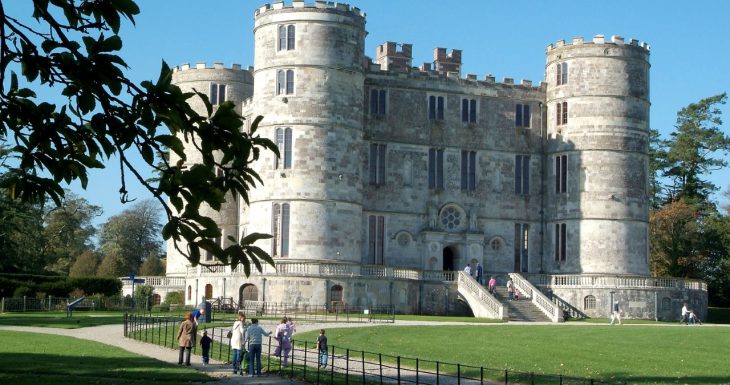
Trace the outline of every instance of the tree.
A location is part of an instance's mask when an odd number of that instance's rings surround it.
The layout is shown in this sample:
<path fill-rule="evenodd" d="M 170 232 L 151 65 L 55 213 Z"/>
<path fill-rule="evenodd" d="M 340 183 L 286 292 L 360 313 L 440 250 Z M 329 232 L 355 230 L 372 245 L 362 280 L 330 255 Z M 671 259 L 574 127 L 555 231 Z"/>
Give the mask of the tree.
<path fill-rule="evenodd" d="M 72 266 L 70 267 L 69 276 L 74 278 L 83 277 L 92 277 L 96 276 L 99 263 L 99 258 L 95 251 L 91 250 L 85 250 L 76 258 Z"/>
<path fill-rule="evenodd" d="M 252 263 L 260 270 L 260 261 L 273 262 L 269 255 L 252 243 L 271 236 L 253 233 L 224 250 L 212 240 L 222 234 L 214 220 L 201 214 L 200 207 L 205 205 L 218 210 L 226 197 L 237 194 L 248 204 L 248 190 L 263 181 L 248 165 L 258 159 L 262 150 L 272 150 L 278 156 L 278 150 L 271 140 L 258 136 L 256 131 L 260 117 L 252 123 L 250 134 L 241 130 L 243 118 L 235 112 L 234 104 L 228 101 L 214 110 L 206 95 L 198 92 L 184 93 L 171 82 L 171 69 L 163 62 L 158 79 L 137 84 L 128 79 L 125 61 L 117 54 L 123 43 L 119 34 L 123 19 L 133 23 L 140 10 L 133 0 L 76 1 L 72 0 L 33 0 L 35 25 L 20 22 L 18 18 L 7 14 L 0 1 L 0 139 L 13 141 L 14 145 L 9 151 L 15 163 L 6 166 L 5 178 L 0 183 L 11 198 L 40 203 L 49 198 L 60 206 L 64 194 L 63 185 L 77 181 L 85 188 L 88 182 L 88 168 L 105 168 L 104 162 L 114 155 L 118 158 L 121 175 L 119 194 L 122 202 L 129 202 L 125 179 L 130 175 L 141 183 L 165 210 L 168 220 L 161 233 L 194 265 L 200 262 L 201 249 L 211 251 L 219 261 L 233 266 L 242 263 L 247 274 Z M 128 156 L 133 152 L 139 153 L 146 164 L 157 171 L 160 176 L 159 182 L 148 183 Z M 61 106 L 38 100 L 31 87 L 46 87 L 67 99 Z M 202 162 L 192 167 L 182 167 L 186 158 L 184 141 Z M 208 114 L 201 116 L 187 104 L 191 98 L 201 98 Z M 181 158 L 180 162 L 171 165 L 162 154 L 170 150 Z M 21 87 L 17 69 L 29 85 Z M 184 240 L 189 246 L 183 251 L 178 243 Z M 162 159 L 162 166 L 157 166 L 157 159 Z"/>
<path fill-rule="evenodd" d="M 43 244 L 42 234 L 43 230 L 43 211 L 39 206 L 10 198 L 6 195 L 0 193 L 0 271 L 7 272 L 39 272 L 43 270 L 46 262 L 42 252 Z"/>
<path fill-rule="evenodd" d="M 114 278 L 128 275 L 132 272 L 125 263 L 120 255 L 118 250 L 114 250 L 104 255 L 97 269 L 96 275 L 99 277 L 103 277 Z"/>
<path fill-rule="evenodd" d="M 92 224 L 92 219 L 102 213 L 101 208 L 91 204 L 85 199 L 66 191 L 62 200 L 62 204 L 54 207 L 46 213 L 43 233 L 46 244 L 44 252 L 49 263 L 48 270 L 68 275 L 70 267 L 74 264 L 75 259 L 87 251 L 93 249 L 92 238 L 97 231 Z"/>
<path fill-rule="evenodd" d="M 678 112 L 676 126 L 671 138 L 667 143 L 666 157 L 663 161 L 663 176 L 670 179 L 668 200 L 685 199 L 690 203 L 705 205 L 709 203 L 710 194 L 717 190 L 717 186 L 705 178 L 707 174 L 714 170 L 727 166 L 727 162 L 715 154 L 730 152 L 730 138 L 721 129 L 721 111 L 718 106 L 726 103 L 727 96 L 725 92 L 690 104 Z"/>
<path fill-rule="evenodd" d="M 702 267 L 706 256 L 702 253 L 702 232 L 698 220 L 699 212 L 695 207 L 680 199 L 650 213 L 650 266 L 653 276 L 669 276 L 695 278 L 701 278 Z"/>
<path fill-rule="evenodd" d="M 100 235 L 100 250 L 106 256 L 113 256 L 118 259 L 123 275 L 136 272 L 145 257 L 151 254 L 159 255 L 161 247 L 159 213 L 157 205 L 151 200 L 146 200 L 135 204 L 121 213 L 110 218 L 102 227 Z"/>
<path fill-rule="evenodd" d="M 165 273 L 165 268 L 157 253 L 150 253 L 146 258 L 138 270 L 137 275 L 144 276 L 156 276 L 161 275 Z"/>

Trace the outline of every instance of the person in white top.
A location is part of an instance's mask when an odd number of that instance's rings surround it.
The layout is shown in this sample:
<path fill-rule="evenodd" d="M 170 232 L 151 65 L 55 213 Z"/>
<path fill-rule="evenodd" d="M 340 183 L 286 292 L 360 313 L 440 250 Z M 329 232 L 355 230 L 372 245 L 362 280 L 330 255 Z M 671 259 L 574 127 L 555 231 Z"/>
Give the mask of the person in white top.
<path fill-rule="evenodd" d="M 244 374 L 241 368 L 241 364 L 243 357 L 243 344 L 246 325 L 245 324 L 245 316 L 243 313 L 239 313 L 238 318 L 234 323 L 232 327 L 230 339 L 230 344 L 232 351 L 232 368 L 234 374 Z"/>
<path fill-rule="evenodd" d="M 689 325 L 689 310 L 687 306 L 687 303 L 684 303 L 682 308 L 681 311 L 681 318 L 679 323 L 681 324 L 684 323 L 688 325 Z"/>
<path fill-rule="evenodd" d="M 471 276 L 472 275 L 471 271 L 471 267 L 468 263 L 464 269 L 464 273 L 465 272 L 469 275 Z"/>

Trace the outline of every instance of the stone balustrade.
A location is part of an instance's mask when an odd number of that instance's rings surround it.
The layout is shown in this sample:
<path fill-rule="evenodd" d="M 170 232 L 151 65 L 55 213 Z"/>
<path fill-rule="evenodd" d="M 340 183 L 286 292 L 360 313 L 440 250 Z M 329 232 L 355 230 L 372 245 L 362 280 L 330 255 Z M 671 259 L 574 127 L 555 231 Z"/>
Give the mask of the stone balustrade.
<path fill-rule="evenodd" d="M 679 289 L 685 289 L 707 291 L 707 285 L 704 281 L 677 278 L 663 277 L 656 278 L 652 277 L 626 276 L 604 275 L 560 275 L 538 274 L 526 274 L 526 278 L 533 284 L 538 286 L 559 287 L 584 287 L 607 288 L 656 288 Z"/>
<path fill-rule="evenodd" d="M 507 309 L 493 296 L 489 293 L 485 287 L 478 283 L 475 279 L 465 272 L 461 271 L 458 274 L 457 288 L 459 292 L 467 301 L 473 312 L 476 317 L 480 317 L 496 319 L 508 319 Z"/>
<path fill-rule="evenodd" d="M 518 290 L 544 313 L 553 322 L 563 322 L 563 313 L 561 308 L 536 288 L 526 279 L 518 273 L 510 273 L 509 275 L 512 279 L 514 286 Z"/>

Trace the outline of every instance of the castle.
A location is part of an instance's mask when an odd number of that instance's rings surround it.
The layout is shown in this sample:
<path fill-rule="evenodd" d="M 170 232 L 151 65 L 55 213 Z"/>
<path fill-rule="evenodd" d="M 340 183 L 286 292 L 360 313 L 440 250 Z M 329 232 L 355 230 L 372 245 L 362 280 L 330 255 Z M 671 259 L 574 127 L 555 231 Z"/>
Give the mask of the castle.
<path fill-rule="evenodd" d="M 172 80 L 184 90 L 207 91 L 213 105 L 232 100 L 249 123 L 258 115 L 264 116 L 257 133 L 276 141 L 282 157 L 267 153 L 253 166 L 265 183 L 250 192 L 250 206 L 231 196 L 222 210 L 209 213 L 223 228 L 223 239 L 258 232 L 275 236 L 258 244 L 271 253 L 278 264 L 245 278 L 241 268 L 191 266 L 174 248 L 168 247 L 167 276 L 147 279 L 158 291 L 185 290 L 188 305 L 200 298 L 230 297 L 239 304 L 245 300 L 327 305 L 394 306 L 397 312 L 439 314 L 463 311 L 468 306 L 475 315 L 506 319 L 509 306 L 486 292 L 460 270 L 480 264 L 487 275 L 497 275 L 502 285 L 508 274 L 532 303 L 555 322 L 563 314 L 607 317 L 615 300 L 629 318 L 675 319 L 683 302 L 688 302 L 704 316 L 708 296 L 704 282 L 649 277 L 648 236 L 649 45 L 615 36 L 557 42 L 546 47 L 545 81 L 538 83 L 461 74 L 462 51 L 435 48 L 432 63 L 413 66 L 411 45 L 388 42 L 378 46 L 372 59 L 364 53 L 365 13 L 346 4 L 295 0 L 291 4 L 269 3 L 255 10 L 255 66 L 183 65 L 176 68 Z M 202 102 L 191 102 L 202 112 Z"/>

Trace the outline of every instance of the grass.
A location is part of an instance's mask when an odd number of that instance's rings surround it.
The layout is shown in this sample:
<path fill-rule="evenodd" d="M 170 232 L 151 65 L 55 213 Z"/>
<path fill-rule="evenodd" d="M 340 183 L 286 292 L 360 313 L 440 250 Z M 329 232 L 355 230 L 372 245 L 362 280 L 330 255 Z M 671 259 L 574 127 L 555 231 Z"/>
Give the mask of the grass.
<path fill-rule="evenodd" d="M 442 322 L 458 322 L 481 323 L 504 323 L 505 321 L 501 320 L 481 318 L 477 318 L 468 316 L 434 316 L 412 315 L 399 315 L 401 314 L 395 316 L 396 321 L 419 321 Z"/>
<path fill-rule="evenodd" d="M 72 329 L 84 327 L 114 324 L 119 324 L 123 323 L 123 313 L 117 312 L 77 312 L 73 312 L 73 318 L 67 318 L 66 312 L 46 312 L 6 313 L 0 314 L 0 325 L 26 326 L 59 328 Z"/>
<path fill-rule="evenodd" d="M 4 331 L 0 331 L 0 383 L 18 385 L 34 385 L 51 383 L 55 385 L 84 385 L 88 384 L 105 385 L 150 384 L 189 384 L 212 380 L 209 377 L 188 368 L 183 368 L 156 360 L 133 354 L 117 348 L 95 342 L 80 340 L 68 337 L 40 334 Z"/>
<path fill-rule="evenodd" d="M 602 326 L 565 326 L 495 326 L 491 327 L 469 326 L 384 326 L 354 329 L 328 329 L 327 333 L 330 344 L 338 347 L 377 352 L 394 356 L 403 356 L 491 368 L 619 381 L 626 381 L 632 384 L 730 384 L 730 366 L 726 364 L 730 352 L 730 333 L 724 328 L 702 327 Z M 313 341 L 317 332 L 299 333 L 295 339 Z"/>

